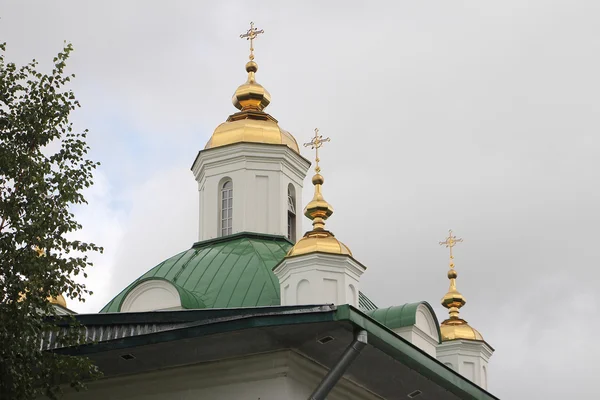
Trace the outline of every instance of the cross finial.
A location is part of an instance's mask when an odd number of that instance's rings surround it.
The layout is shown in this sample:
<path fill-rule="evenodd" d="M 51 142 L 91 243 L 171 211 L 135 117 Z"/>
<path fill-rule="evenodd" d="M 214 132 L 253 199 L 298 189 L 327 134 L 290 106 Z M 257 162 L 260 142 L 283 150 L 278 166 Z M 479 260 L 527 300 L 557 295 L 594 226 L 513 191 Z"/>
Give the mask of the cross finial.
<path fill-rule="evenodd" d="M 320 161 L 318 151 L 320 147 L 322 147 L 323 143 L 331 141 L 329 137 L 325 138 L 323 138 L 321 134 L 320 136 L 318 128 L 315 128 L 315 134 L 313 138 L 312 137 L 311 142 L 307 143 L 304 144 L 305 147 L 311 147 L 311 149 L 315 149 L 316 155 L 315 159 L 316 163 L 315 166 L 315 170 L 318 174 L 320 172 L 319 161 Z"/>
<path fill-rule="evenodd" d="M 449 230 L 449 235 L 444 242 L 439 242 L 440 245 L 445 245 L 448 249 L 449 247 L 450 255 L 450 267 L 453 268 L 454 266 L 452 259 L 453 261 L 453 247 L 458 243 L 463 242 L 462 238 L 457 239 L 452 233 L 452 230 Z"/>
<path fill-rule="evenodd" d="M 251 61 L 254 60 L 254 53 L 253 40 L 257 38 L 258 35 L 264 33 L 264 30 L 258 30 L 258 29 L 254 27 L 254 23 L 250 21 L 250 29 L 248 29 L 246 33 L 240 35 L 240 38 L 244 39 L 245 38 L 250 41 L 250 54 L 249 58 Z"/>

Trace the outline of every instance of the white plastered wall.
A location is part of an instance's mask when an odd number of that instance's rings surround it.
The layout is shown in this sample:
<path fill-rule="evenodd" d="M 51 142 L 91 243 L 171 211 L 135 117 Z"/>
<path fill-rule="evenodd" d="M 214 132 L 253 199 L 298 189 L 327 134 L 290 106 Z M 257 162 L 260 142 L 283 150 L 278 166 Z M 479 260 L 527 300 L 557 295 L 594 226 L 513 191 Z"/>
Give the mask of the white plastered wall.
<path fill-rule="evenodd" d="M 199 241 L 220 237 L 220 185 L 227 179 L 231 179 L 233 186 L 233 207 L 232 234 L 245 231 L 287 236 L 288 186 L 293 184 L 296 195 L 296 240 L 302 237 L 302 195 L 303 181 L 311 163 L 285 145 L 278 145 L 254 143 L 238 143 L 201 151 L 193 165 L 192 170 L 198 183 L 199 195 Z"/>
<path fill-rule="evenodd" d="M 481 387 L 487 390 L 488 380 L 488 368 L 489 360 L 492 355 L 494 350 L 485 342 L 472 340 L 452 340 L 441 343 L 437 349 L 437 359 L 445 365 L 457 372 Z"/>
<path fill-rule="evenodd" d="M 417 307 L 415 319 L 416 321 L 414 325 L 400 328 L 392 329 L 402 337 L 408 341 L 433 357 L 436 357 L 437 353 L 437 349 L 440 339 L 437 327 L 436 320 L 428 307 L 422 304 Z"/>
<path fill-rule="evenodd" d="M 311 253 L 305 255 L 297 256 L 284 259 L 273 271 L 279 280 L 282 305 L 314 304 L 333 304 L 337 305 L 348 304 L 358 308 L 358 298 L 360 277 L 365 270 L 364 266 L 349 256 L 323 253 Z"/>
<path fill-rule="evenodd" d="M 143 282 L 134 287 L 127 295 L 123 301 L 121 307 L 121 312 L 136 312 L 162 310 L 172 310 L 181 309 L 181 303 L 180 296 L 174 285 L 167 281 L 160 279 L 151 279 Z"/>
<path fill-rule="evenodd" d="M 70 392 L 65 395 L 65 400 L 103 400 L 107 399 L 154 400 L 206 399 L 217 400 L 245 399 L 254 400 L 306 400 L 321 381 L 326 372 L 322 366 L 293 351 L 281 351 L 227 360 L 193 365 L 152 372 L 99 380 L 88 384 L 88 390 L 84 392 Z M 375 400 L 380 398 L 343 376 L 327 397 L 330 400 Z"/>

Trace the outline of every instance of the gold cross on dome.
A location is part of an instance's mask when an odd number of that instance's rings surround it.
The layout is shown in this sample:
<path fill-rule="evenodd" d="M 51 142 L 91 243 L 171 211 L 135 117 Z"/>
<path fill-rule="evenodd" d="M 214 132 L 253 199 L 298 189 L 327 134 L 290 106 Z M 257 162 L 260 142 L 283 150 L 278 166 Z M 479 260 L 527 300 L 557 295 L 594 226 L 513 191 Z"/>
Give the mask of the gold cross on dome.
<path fill-rule="evenodd" d="M 453 236 L 452 231 L 453 230 L 449 230 L 449 235 L 444 242 L 439 242 L 440 245 L 444 245 L 448 248 L 450 249 L 450 259 L 454 259 L 452 250 L 454 246 L 458 243 L 463 242 L 463 238 L 456 239 L 456 236 Z"/>
<path fill-rule="evenodd" d="M 240 38 L 244 39 L 245 38 L 250 41 L 250 54 L 249 59 L 252 60 L 254 59 L 254 53 L 253 40 L 257 38 L 259 34 L 263 34 L 265 30 L 258 30 L 258 29 L 254 27 L 254 23 L 250 21 L 250 29 L 248 29 L 246 33 L 240 35 Z"/>
<path fill-rule="evenodd" d="M 307 143 L 304 144 L 305 147 L 311 147 L 311 149 L 315 149 L 316 156 L 315 159 L 316 163 L 315 166 L 315 170 L 318 174 L 320 172 L 319 161 L 320 161 L 319 157 L 318 150 L 325 142 L 330 142 L 330 137 L 324 138 L 323 139 L 322 135 L 319 135 L 319 131 L 318 128 L 315 128 L 315 135 L 311 140 L 311 142 Z"/>

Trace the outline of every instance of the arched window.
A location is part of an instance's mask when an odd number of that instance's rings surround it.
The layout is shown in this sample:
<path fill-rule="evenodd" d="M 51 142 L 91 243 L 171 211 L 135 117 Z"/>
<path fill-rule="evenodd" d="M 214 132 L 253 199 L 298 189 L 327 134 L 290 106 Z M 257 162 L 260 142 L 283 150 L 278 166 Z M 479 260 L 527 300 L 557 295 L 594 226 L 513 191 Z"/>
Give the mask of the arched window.
<path fill-rule="evenodd" d="M 297 241 L 296 240 L 296 210 L 295 193 L 295 189 L 291 183 L 288 187 L 288 210 L 287 214 L 288 234 L 288 239 L 293 242 Z"/>
<path fill-rule="evenodd" d="M 221 189 L 221 212 L 220 216 L 221 220 L 220 226 L 221 230 L 221 236 L 224 236 L 232 234 L 232 213 L 233 209 L 232 205 L 233 197 L 233 185 L 231 180 L 227 180 L 222 184 Z"/>

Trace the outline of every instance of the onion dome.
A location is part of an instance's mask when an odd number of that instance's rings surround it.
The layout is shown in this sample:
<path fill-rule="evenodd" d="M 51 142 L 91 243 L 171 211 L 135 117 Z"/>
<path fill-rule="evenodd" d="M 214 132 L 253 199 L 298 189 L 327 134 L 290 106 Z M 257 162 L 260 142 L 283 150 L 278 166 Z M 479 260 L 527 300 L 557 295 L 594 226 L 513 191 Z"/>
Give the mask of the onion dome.
<path fill-rule="evenodd" d="M 462 242 L 462 238 L 457 240 L 450 229 L 449 236 L 445 242 L 440 242 L 440 244 L 450 248 L 450 261 L 449 265 L 450 269 L 447 274 L 450 281 L 450 286 L 448 291 L 441 300 L 441 304 L 449 310 L 449 318 L 442 322 L 440 328 L 442 341 L 447 341 L 461 339 L 484 341 L 483 336 L 475 329 L 470 326 L 467 321 L 459 317 L 459 309 L 463 307 L 466 303 L 465 297 L 457 290 L 456 285 L 457 272 L 454 268 L 454 257 L 452 253 L 452 249 L 457 242 Z"/>
<path fill-rule="evenodd" d="M 315 187 L 315 192 L 313 198 L 306 206 L 304 212 L 305 216 L 313 221 L 313 229 L 305 234 L 303 238 L 299 240 L 287 254 L 288 257 L 317 252 L 346 255 L 352 256 L 350 249 L 336 238 L 330 231 L 325 230 L 325 222 L 333 213 L 333 208 L 324 198 L 322 194 L 321 188 L 324 182 L 324 178 L 320 173 L 318 150 L 321 147 L 322 143 L 331 140 L 328 138 L 324 139 L 318 135 L 318 130 L 315 130 L 315 136 L 311 142 L 307 144 L 317 149 L 316 164 L 315 169 L 316 173 L 312 178 L 312 182 Z"/>
<path fill-rule="evenodd" d="M 63 295 L 59 294 L 57 297 L 49 296 L 45 299 L 51 304 L 56 304 L 66 308 L 66 301 Z M 18 300 L 19 302 L 23 301 L 26 297 L 27 289 L 25 292 L 21 292 L 19 295 L 19 299 Z"/>
<path fill-rule="evenodd" d="M 271 100 L 270 93 L 261 85 L 256 82 L 255 75 L 258 69 L 258 65 L 255 61 L 250 61 L 246 64 L 245 68 L 248 74 L 248 78 L 246 82 L 237 88 L 233 96 L 232 101 L 234 105 L 237 109 L 242 111 L 247 110 L 254 110 L 261 111 L 268 106 Z"/>
<path fill-rule="evenodd" d="M 258 69 L 258 65 L 254 60 L 253 48 L 251 43 L 251 50 L 250 59 L 245 68 L 248 75 L 247 81 L 236 89 L 232 99 L 233 105 L 240 111 L 229 116 L 227 120 L 216 128 L 204 149 L 209 149 L 242 142 L 260 143 L 286 145 L 299 154 L 299 147 L 294 137 L 288 132 L 280 128 L 276 119 L 263 111 L 271 103 L 271 96 L 267 90 L 255 80 Z M 257 31 L 252 25 L 247 34 L 240 36 L 254 40 L 261 31 Z"/>
<path fill-rule="evenodd" d="M 61 294 L 60 294 L 56 297 L 48 297 L 49 304 L 50 303 L 59 305 L 65 308 L 67 308 L 66 305 L 66 301 L 63 295 Z"/>

